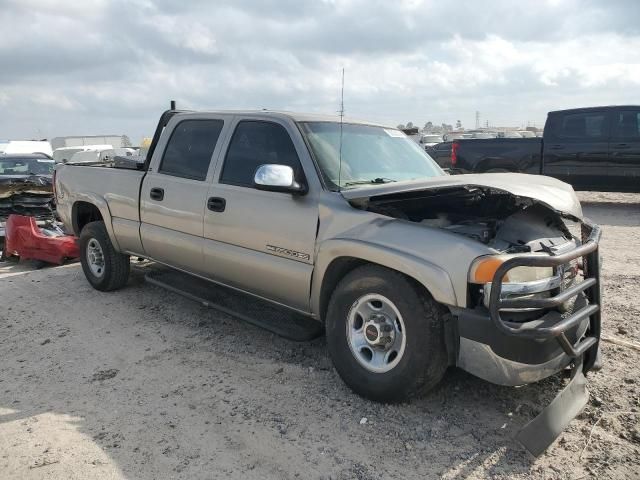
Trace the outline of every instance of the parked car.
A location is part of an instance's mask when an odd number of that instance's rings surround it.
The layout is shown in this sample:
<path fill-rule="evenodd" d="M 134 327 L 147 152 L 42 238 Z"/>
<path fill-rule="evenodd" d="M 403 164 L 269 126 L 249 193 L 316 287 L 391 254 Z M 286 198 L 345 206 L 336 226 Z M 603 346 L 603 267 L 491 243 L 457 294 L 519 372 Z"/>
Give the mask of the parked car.
<path fill-rule="evenodd" d="M 495 138 L 498 136 L 494 134 L 489 132 L 472 132 L 470 138 L 477 139 L 488 139 Z"/>
<path fill-rule="evenodd" d="M 441 135 L 433 134 L 425 134 L 423 135 L 422 135 L 419 142 L 425 149 L 431 147 L 435 146 L 435 145 L 444 141 L 442 136 Z"/>
<path fill-rule="evenodd" d="M 523 138 L 521 134 L 516 131 L 500 131 L 502 132 L 498 132 L 497 138 Z"/>
<path fill-rule="evenodd" d="M 640 188 L 640 106 L 612 106 L 575 109 L 549 112 L 542 137 L 519 139 L 498 139 L 485 141 L 465 140 L 454 142 L 449 159 L 442 166 L 458 173 L 495 172 L 519 172 L 551 176 L 571 184 L 575 189 L 582 190 L 639 192 Z"/>
<path fill-rule="evenodd" d="M 82 267 L 88 282 L 99 291 L 117 290 L 127 284 L 131 256 L 147 258 L 305 314 L 325 324 L 328 349 L 338 374 L 356 393 L 378 401 L 403 401 L 435 387 L 451 364 L 498 385 L 519 385 L 535 382 L 575 364 L 574 377 L 560 403 L 551 404 L 552 415 L 519 437 L 531 452 L 538 455 L 588 400 L 583 376 L 596 362 L 600 329 L 598 252 L 599 228 L 584 219 L 578 199 L 569 185 L 548 177 L 518 175 L 446 175 L 420 147 L 395 128 L 325 116 L 262 111 L 193 113 L 169 110 L 162 116 L 147 158 L 140 170 L 66 164 L 56 166 L 55 187 L 59 216 L 79 237 Z M 573 223 L 582 229 L 582 236 L 571 233 Z"/>
<path fill-rule="evenodd" d="M 536 136 L 535 132 L 526 130 L 521 130 L 517 132 L 522 138 L 535 138 Z"/>
<path fill-rule="evenodd" d="M 4 222 L 12 213 L 37 217 L 51 217 L 53 209 L 52 177 L 54 164 L 54 160 L 44 154 L 0 154 L 0 222 Z M 0 226 L 0 237 L 4 237 L 4 227 Z"/>
<path fill-rule="evenodd" d="M 459 139 L 468 138 L 468 134 L 465 138 L 465 134 L 462 132 L 451 132 L 444 134 L 444 136 L 443 137 L 445 141 L 450 141 Z"/>

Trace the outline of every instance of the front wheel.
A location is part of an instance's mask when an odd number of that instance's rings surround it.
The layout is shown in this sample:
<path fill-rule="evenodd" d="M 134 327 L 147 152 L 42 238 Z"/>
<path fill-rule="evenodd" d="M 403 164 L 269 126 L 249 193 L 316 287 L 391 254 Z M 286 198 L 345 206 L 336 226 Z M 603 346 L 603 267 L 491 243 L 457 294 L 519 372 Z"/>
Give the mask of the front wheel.
<path fill-rule="evenodd" d="M 338 285 L 331 298 L 326 320 L 326 332 L 329 351 L 336 370 L 347 385 L 357 393 L 372 400 L 387 402 L 403 401 L 421 394 L 434 387 L 441 379 L 447 367 L 447 357 L 442 322 L 443 308 L 401 273 L 378 266 L 371 265 L 357 268 L 348 274 Z"/>
<path fill-rule="evenodd" d="M 88 281 L 96 289 L 102 291 L 109 291 L 118 289 L 124 286 L 127 282 L 130 270 L 130 261 L 129 256 L 117 252 L 112 244 L 103 221 L 96 221 L 86 224 L 80 234 L 80 258 L 83 270 Z"/>

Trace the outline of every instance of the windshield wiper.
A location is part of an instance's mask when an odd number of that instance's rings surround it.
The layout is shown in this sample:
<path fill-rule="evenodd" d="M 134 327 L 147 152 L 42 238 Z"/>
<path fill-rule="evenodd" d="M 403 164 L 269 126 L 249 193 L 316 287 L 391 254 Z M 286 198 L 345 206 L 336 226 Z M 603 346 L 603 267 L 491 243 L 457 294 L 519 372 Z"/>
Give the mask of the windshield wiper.
<path fill-rule="evenodd" d="M 382 177 L 378 177 L 373 179 L 367 180 L 357 180 L 349 182 L 347 182 L 343 185 L 348 186 L 368 184 L 384 184 L 398 181 L 393 179 Z"/>

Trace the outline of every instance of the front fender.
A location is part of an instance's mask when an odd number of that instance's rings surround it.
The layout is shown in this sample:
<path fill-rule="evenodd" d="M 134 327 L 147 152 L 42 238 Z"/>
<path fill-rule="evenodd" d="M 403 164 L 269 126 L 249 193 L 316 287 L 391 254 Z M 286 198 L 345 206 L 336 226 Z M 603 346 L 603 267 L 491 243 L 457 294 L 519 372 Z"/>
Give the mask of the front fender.
<path fill-rule="evenodd" d="M 391 248 L 356 239 L 331 239 L 321 243 L 317 255 L 312 279 L 311 296 L 311 310 L 314 315 L 320 315 L 321 309 L 321 301 L 322 283 L 328 268 L 334 260 L 345 257 L 361 260 L 399 271 L 414 279 L 427 289 L 436 301 L 448 305 L 457 305 L 456 295 L 450 277 L 446 271 L 434 264 L 412 255 Z"/>
<path fill-rule="evenodd" d="M 73 231 L 78 237 L 80 233 L 76 223 L 76 206 L 78 202 L 85 202 L 94 205 L 100 212 L 110 239 L 114 247 L 117 251 L 121 251 L 115 234 L 113 229 L 111 213 L 107 202 L 104 198 L 92 193 L 74 193 L 74 201 L 71 214 L 73 225 Z"/>

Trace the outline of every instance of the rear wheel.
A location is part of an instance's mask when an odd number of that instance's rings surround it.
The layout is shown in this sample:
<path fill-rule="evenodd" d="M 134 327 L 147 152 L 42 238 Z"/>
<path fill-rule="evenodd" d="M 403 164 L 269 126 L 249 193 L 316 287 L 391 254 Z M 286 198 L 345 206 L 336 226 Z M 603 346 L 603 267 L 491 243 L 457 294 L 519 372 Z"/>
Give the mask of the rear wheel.
<path fill-rule="evenodd" d="M 326 320 L 326 328 L 328 347 L 335 367 L 342 379 L 357 393 L 369 399 L 386 402 L 402 401 L 423 393 L 434 387 L 441 379 L 447 367 L 447 359 L 442 322 L 443 308 L 428 295 L 401 273 L 378 266 L 371 265 L 360 267 L 352 271 L 339 283 L 331 298 Z"/>
<path fill-rule="evenodd" d="M 110 241 L 105 225 L 102 221 L 95 221 L 87 224 L 82 230 L 80 236 L 80 258 L 83 270 L 88 281 L 96 290 L 107 291 L 115 290 L 124 286 L 127 282 L 130 270 L 130 261 L 129 256 L 117 252 Z"/>

